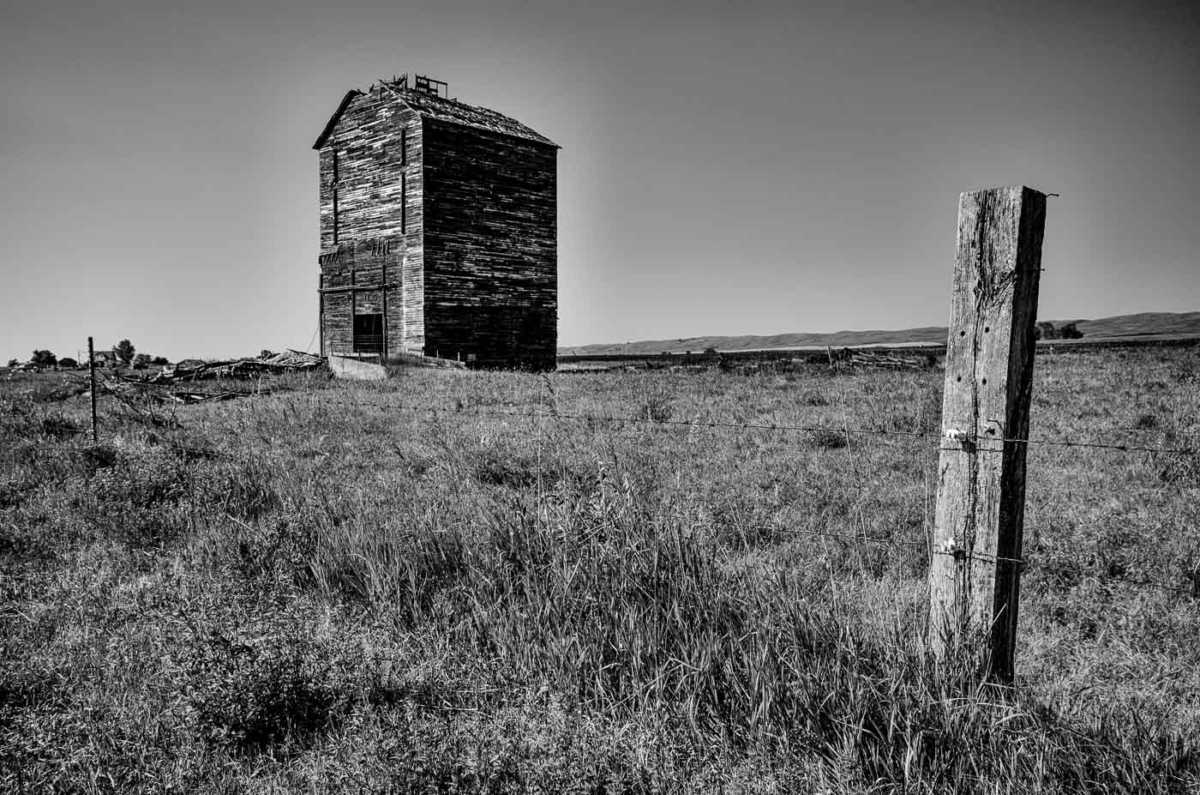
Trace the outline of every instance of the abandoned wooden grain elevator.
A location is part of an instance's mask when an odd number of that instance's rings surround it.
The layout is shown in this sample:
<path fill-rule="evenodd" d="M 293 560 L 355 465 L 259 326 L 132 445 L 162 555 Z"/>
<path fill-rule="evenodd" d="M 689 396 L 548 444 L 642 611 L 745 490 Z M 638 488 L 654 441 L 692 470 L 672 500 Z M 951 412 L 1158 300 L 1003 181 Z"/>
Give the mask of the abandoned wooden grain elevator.
<path fill-rule="evenodd" d="M 420 75 L 379 82 L 366 91 L 348 91 L 313 146 L 319 153 L 320 246 L 319 311 L 322 355 L 386 357 L 405 352 L 463 360 L 474 366 L 550 369 L 555 366 L 557 316 L 556 163 L 558 145 L 513 118 L 449 98 L 444 83 Z"/>

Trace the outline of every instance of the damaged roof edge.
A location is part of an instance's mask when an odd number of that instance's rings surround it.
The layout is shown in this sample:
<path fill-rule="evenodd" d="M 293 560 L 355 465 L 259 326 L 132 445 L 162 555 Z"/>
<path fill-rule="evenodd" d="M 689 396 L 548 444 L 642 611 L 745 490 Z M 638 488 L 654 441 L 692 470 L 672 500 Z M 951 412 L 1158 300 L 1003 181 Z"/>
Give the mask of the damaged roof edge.
<path fill-rule="evenodd" d="M 362 91 L 354 89 L 347 92 L 343 99 L 336 110 L 332 115 L 319 136 L 313 145 L 313 150 L 319 150 L 329 138 L 341 116 L 353 100 L 357 97 L 363 95 Z"/>
<path fill-rule="evenodd" d="M 403 96 L 383 82 L 382 87 L 389 89 L 397 101 L 402 103 L 422 117 L 438 121 L 486 130 L 497 134 L 506 135 L 561 149 L 561 146 L 520 122 L 490 109 L 468 105 L 458 101 L 438 97 L 437 102 L 457 108 L 459 112 L 447 112 L 442 108 L 422 106 L 428 98 Z M 342 115 L 356 98 L 365 95 L 364 91 L 352 90 L 346 94 L 313 146 L 313 150 L 319 150 L 327 143 Z M 470 118 L 470 114 L 477 114 L 491 119 Z M 487 122 L 495 120 L 504 122 L 498 126 Z"/>

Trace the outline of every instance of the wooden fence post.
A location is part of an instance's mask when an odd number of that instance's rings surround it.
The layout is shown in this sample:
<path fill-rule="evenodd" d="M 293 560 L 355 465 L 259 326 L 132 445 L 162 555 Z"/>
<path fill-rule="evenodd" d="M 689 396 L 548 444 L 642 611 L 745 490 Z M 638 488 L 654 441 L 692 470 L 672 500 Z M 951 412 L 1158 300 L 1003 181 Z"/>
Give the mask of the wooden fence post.
<path fill-rule="evenodd" d="M 977 638 L 987 643 L 988 678 L 1004 683 L 1012 682 L 1021 564 L 1027 439 L 1046 195 L 1020 186 L 962 193 L 959 204 L 957 251 L 946 363 L 933 557 L 930 566 L 930 642 L 937 658 Z"/>
<path fill-rule="evenodd" d="M 89 366 L 91 389 L 91 428 L 93 441 L 93 445 L 98 444 L 97 411 L 97 384 L 95 370 L 94 350 L 93 337 L 88 337 Z"/>

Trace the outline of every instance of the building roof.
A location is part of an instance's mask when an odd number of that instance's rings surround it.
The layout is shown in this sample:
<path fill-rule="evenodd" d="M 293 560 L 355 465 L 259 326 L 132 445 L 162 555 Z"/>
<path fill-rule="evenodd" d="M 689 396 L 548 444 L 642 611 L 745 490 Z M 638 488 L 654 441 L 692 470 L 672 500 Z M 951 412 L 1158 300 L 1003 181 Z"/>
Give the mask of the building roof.
<path fill-rule="evenodd" d="M 468 104 L 424 91 L 405 87 L 401 82 L 391 83 L 384 81 L 371 89 L 387 92 L 398 102 L 423 117 L 487 130 L 557 147 L 555 143 L 517 120 L 493 110 Z M 347 93 L 313 145 L 313 149 L 320 149 L 332 134 L 340 118 L 354 100 L 365 93 L 354 89 Z"/>

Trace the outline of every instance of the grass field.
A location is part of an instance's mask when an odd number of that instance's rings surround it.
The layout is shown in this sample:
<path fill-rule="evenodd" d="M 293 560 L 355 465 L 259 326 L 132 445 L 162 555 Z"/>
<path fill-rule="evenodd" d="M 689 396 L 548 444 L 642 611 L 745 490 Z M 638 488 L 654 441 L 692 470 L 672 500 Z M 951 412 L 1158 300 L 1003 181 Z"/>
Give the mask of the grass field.
<path fill-rule="evenodd" d="M 926 590 L 942 379 L 940 370 L 837 372 L 815 365 L 766 364 L 754 368 L 557 374 L 415 371 L 381 385 L 281 377 L 267 394 L 177 408 L 103 398 L 100 445 L 86 433 L 86 400 L 52 374 L 15 375 L 0 386 L 0 791 L 14 791 L 965 792 L 1189 792 L 1200 786 L 1200 458 L 1031 444 L 1018 682 L 1011 694 L 976 685 L 970 659 L 938 669 L 925 657 Z M 1033 437 L 1195 448 L 1200 442 L 1200 348 L 1095 351 L 1040 356 L 1035 377 Z M 826 432 L 692 425 L 683 422 L 823 426 Z M 854 434 L 874 428 L 931 436 Z M 618 424 L 586 415 L 641 418 Z"/>

